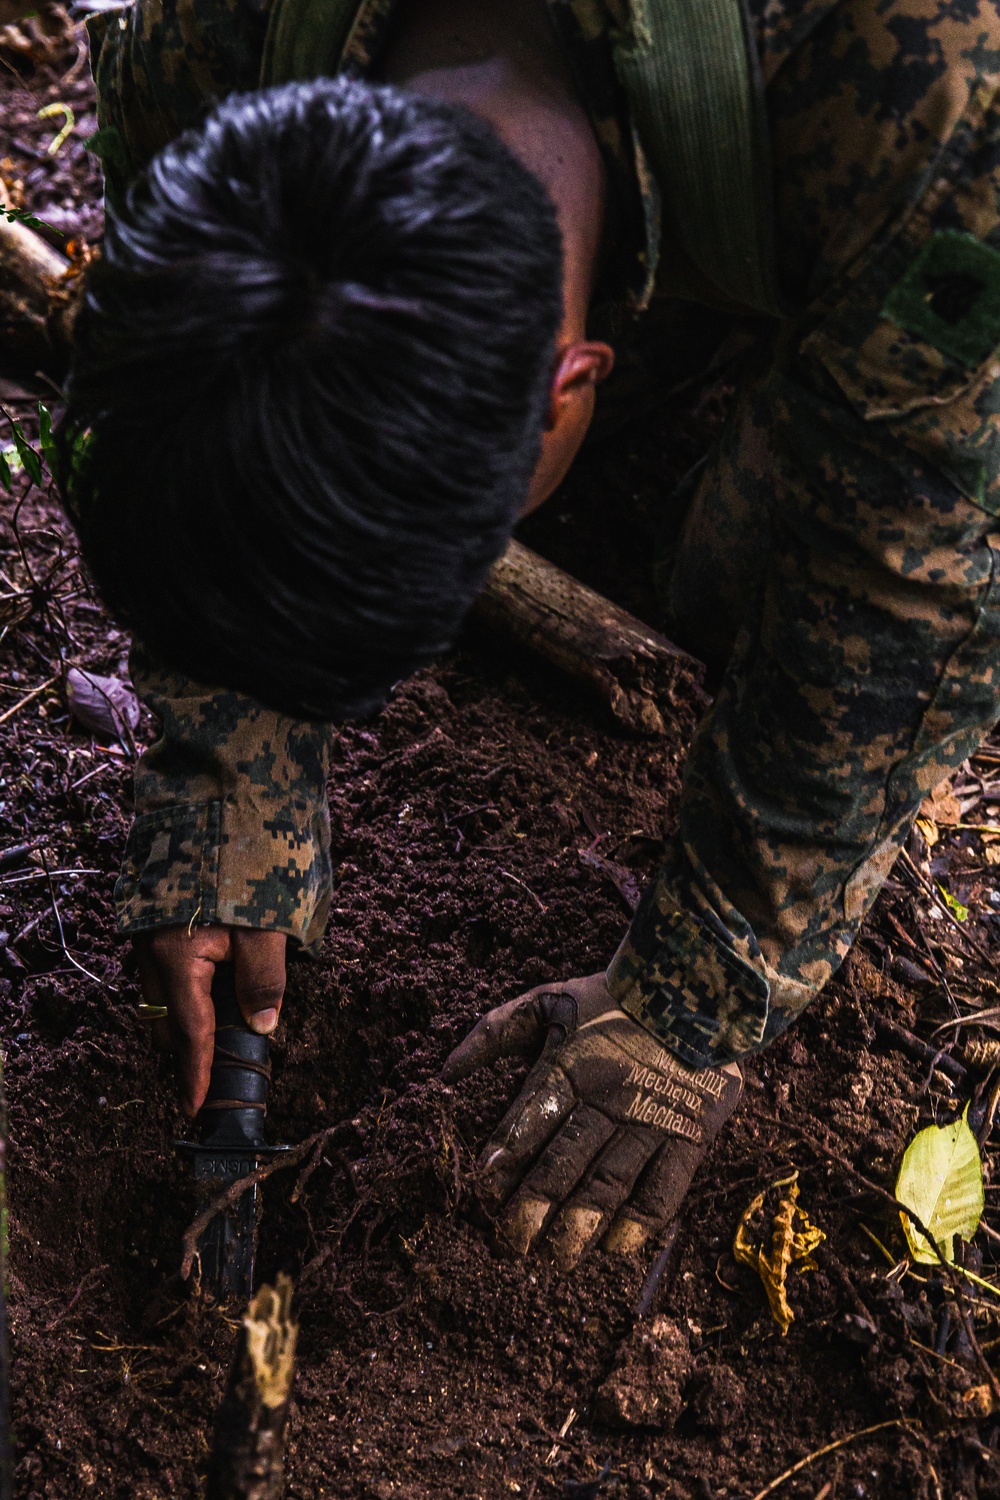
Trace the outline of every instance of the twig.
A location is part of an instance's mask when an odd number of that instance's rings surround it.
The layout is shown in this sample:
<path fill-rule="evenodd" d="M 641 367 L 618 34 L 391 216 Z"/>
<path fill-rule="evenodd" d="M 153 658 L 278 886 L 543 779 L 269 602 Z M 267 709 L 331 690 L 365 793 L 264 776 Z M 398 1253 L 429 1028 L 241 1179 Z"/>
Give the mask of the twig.
<path fill-rule="evenodd" d="M 933 899 L 935 906 L 942 910 L 947 920 L 981 958 L 992 968 L 994 959 L 965 928 L 950 909 L 940 890 L 924 877 L 904 848 L 900 853 L 900 857 L 911 876 L 917 880 L 926 894 Z"/>
<path fill-rule="evenodd" d="M 237 1201 L 246 1190 L 263 1182 L 275 1172 L 294 1166 L 319 1144 L 326 1144 L 340 1132 L 358 1131 L 355 1121 L 346 1121 L 315 1134 L 239 1179 L 234 1181 L 211 1201 L 186 1230 L 182 1240 L 181 1279 L 188 1280 L 198 1253 L 198 1241 L 213 1218 Z"/>
<path fill-rule="evenodd" d="M 32 690 L 11 707 L 0 714 L 0 725 L 11 718 L 24 707 L 51 687 L 61 678 L 61 672 L 57 672 L 41 684 Z"/>
<path fill-rule="evenodd" d="M 72 876 L 107 875 L 106 871 L 94 868 L 64 868 L 47 872 L 52 879 Z M 6 877 L 0 877 L 0 888 L 16 884 L 47 878 L 46 871 L 40 870 Z"/>
<path fill-rule="evenodd" d="M 44 838 L 37 838 L 30 841 L 14 845 L 0 851 L 0 869 L 8 868 L 32 852 L 44 843 Z"/>
<path fill-rule="evenodd" d="M 555 1463 L 561 1443 L 565 1438 L 576 1420 L 578 1414 L 576 1408 L 571 1408 L 558 1432 L 558 1436 L 544 1462 L 547 1467 Z"/>
<path fill-rule="evenodd" d="M 846 1435 L 824 1446 L 803 1458 L 779 1475 L 754 1496 L 752 1500 L 764 1500 L 789 1479 L 820 1458 L 857 1440 L 881 1430 L 900 1427 L 907 1428 L 918 1425 L 906 1419 L 898 1418 L 884 1421 Z"/>
<path fill-rule="evenodd" d="M 517 885 L 529 895 L 543 914 L 547 912 L 548 908 L 537 895 L 524 881 L 514 874 L 501 867 L 497 872 L 505 878 Z"/>
<path fill-rule="evenodd" d="M 69 1301 L 59 1314 L 43 1329 L 45 1333 L 51 1333 L 65 1317 L 71 1312 L 90 1283 L 100 1277 L 103 1272 L 109 1269 L 107 1265 L 102 1265 L 92 1269 L 83 1277 Z"/>
<path fill-rule="evenodd" d="M 990 1008 L 964 1016 L 961 1016 L 940 1024 L 936 1027 L 933 1034 L 952 1028 L 970 1025 L 984 1024 L 991 1021 L 1000 1020 L 1000 1008 Z"/>
<path fill-rule="evenodd" d="M 644 1282 L 635 1309 L 636 1317 L 640 1319 L 648 1315 L 674 1249 L 681 1224 L 679 1215 L 668 1226 L 665 1232 L 662 1245 L 651 1265 Z"/>
<path fill-rule="evenodd" d="M 938 1069 L 957 1085 L 962 1087 L 968 1080 L 968 1070 L 959 1062 L 950 1056 L 942 1049 L 938 1049 L 927 1043 L 897 1023 L 886 1017 L 879 1017 L 875 1022 L 875 1032 L 898 1050 L 915 1060 L 929 1065 L 932 1071 Z M 954 1021 L 944 1024 L 948 1026 L 961 1023 Z"/>
<path fill-rule="evenodd" d="M 106 983 L 86 968 L 74 958 L 66 943 L 62 921 L 55 893 L 55 889 L 52 876 L 43 849 L 40 855 L 47 880 L 51 904 L 57 927 L 59 945 L 65 956 L 74 967 L 97 984 Z M 107 988 L 112 993 L 116 993 L 115 987 L 108 984 Z"/>

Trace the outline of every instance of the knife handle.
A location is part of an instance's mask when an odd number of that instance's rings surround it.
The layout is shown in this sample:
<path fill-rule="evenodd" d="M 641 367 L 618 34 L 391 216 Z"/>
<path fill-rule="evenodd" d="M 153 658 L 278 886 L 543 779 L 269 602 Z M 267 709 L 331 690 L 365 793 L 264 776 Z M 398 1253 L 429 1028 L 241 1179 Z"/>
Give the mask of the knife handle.
<path fill-rule="evenodd" d="M 198 1118 L 202 1144 L 214 1147 L 257 1147 L 265 1145 L 264 1125 L 271 1072 L 269 1038 L 253 1032 L 245 1022 L 236 997 L 235 966 L 231 962 L 216 964 L 211 992 L 215 1009 L 216 1031 L 210 1086 Z"/>

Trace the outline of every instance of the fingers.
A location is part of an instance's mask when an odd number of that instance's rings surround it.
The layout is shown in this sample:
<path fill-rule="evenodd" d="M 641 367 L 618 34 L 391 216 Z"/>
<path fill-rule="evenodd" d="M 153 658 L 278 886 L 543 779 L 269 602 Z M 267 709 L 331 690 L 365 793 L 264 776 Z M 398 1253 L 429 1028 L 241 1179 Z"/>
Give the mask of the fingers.
<path fill-rule="evenodd" d="M 452 1083 L 468 1076 L 484 1066 L 494 1063 L 501 1058 L 529 1054 L 541 1045 L 544 1037 L 545 1025 L 534 994 L 518 997 L 488 1012 L 444 1062 L 441 1074 L 444 1083 Z"/>
<path fill-rule="evenodd" d="M 284 933 L 236 928 L 231 933 L 237 1000 L 247 1025 L 258 1034 L 269 1035 L 277 1027 L 286 981 L 286 937 Z"/>
<path fill-rule="evenodd" d="M 651 1235 L 661 1229 L 674 1218 L 686 1195 L 695 1172 L 707 1150 L 703 1144 L 672 1138 L 662 1145 L 639 1178 L 632 1193 L 611 1224 L 604 1241 L 605 1248 L 615 1253 L 630 1254 L 640 1249 Z"/>
<path fill-rule="evenodd" d="M 559 1210 L 548 1232 L 549 1254 L 561 1270 L 571 1269 L 589 1252 L 630 1194 L 637 1179 L 660 1142 L 649 1133 L 619 1128 L 597 1157 L 591 1169 Z"/>
<path fill-rule="evenodd" d="M 719 1070 L 726 1082 L 710 1129 L 704 1132 L 700 1142 L 684 1138 L 670 1138 L 662 1144 L 638 1179 L 632 1192 L 609 1228 L 603 1246 L 614 1253 L 629 1254 L 641 1248 L 649 1237 L 663 1228 L 676 1216 L 689 1189 L 693 1176 L 742 1094 L 742 1072 L 736 1063 Z"/>
<path fill-rule="evenodd" d="M 517 1253 L 526 1254 L 543 1230 L 553 1208 L 567 1198 L 614 1132 L 614 1124 L 602 1112 L 587 1105 L 578 1105 L 530 1169 L 511 1199 L 497 1226 L 500 1234 Z"/>
<path fill-rule="evenodd" d="M 230 937 L 227 929 L 219 927 L 200 927 L 189 933 L 185 926 L 160 929 L 136 943 L 144 966 L 168 1011 L 171 1049 L 176 1055 L 182 1106 L 189 1115 L 195 1115 L 203 1102 L 209 1085 L 216 1019 L 210 991 L 216 963 L 230 958 Z"/>
<path fill-rule="evenodd" d="M 576 1100 L 571 1085 L 560 1069 L 552 1067 L 544 1056 L 529 1075 L 522 1089 L 479 1157 L 479 1193 L 487 1207 L 496 1207 L 506 1201 L 521 1179 L 525 1170 L 543 1150 L 573 1109 Z"/>

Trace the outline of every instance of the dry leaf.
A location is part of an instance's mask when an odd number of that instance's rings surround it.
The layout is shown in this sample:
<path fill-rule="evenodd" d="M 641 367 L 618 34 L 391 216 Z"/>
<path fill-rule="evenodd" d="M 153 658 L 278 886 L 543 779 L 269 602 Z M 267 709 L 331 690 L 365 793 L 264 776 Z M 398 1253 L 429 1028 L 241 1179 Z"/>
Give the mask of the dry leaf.
<path fill-rule="evenodd" d="M 817 1269 L 813 1253 L 826 1237 L 823 1231 L 812 1225 L 804 1211 L 798 1207 L 798 1170 L 774 1186 L 788 1188 L 787 1194 L 780 1200 L 774 1219 L 770 1253 L 755 1245 L 751 1236 L 750 1222 L 763 1207 L 765 1193 L 761 1192 L 746 1209 L 737 1227 L 733 1248 L 734 1257 L 757 1272 L 765 1289 L 773 1316 L 784 1337 L 795 1318 L 787 1299 L 787 1274 L 792 1263 L 799 1263 L 800 1271 Z"/>
<path fill-rule="evenodd" d="M 991 842 L 984 847 L 984 854 L 985 862 L 989 865 L 1000 865 L 1000 842 Z"/>
<path fill-rule="evenodd" d="M 929 848 L 934 847 L 939 838 L 938 824 L 928 817 L 920 816 L 916 820 L 916 826 L 922 834 Z"/>
<path fill-rule="evenodd" d="M 136 695 L 129 685 L 117 678 L 105 676 L 73 667 L 67 672 L 66 681 L 67 700 L 74 717 L 85 727 L 95 733 L 118 739 L 127 745 L 139 721 L 140 709 Z"/>
<path fill-rule="evenodd" d="M 991 1415 L 996 1409 L 995 1399 L 990 1385 L 984 1383 L 970 1388 L 963 1393 L 961 1400 L 969 1409 L 970 1415 L 978 1419 L 982 1419 Z"/>
<path fill-rule="evenodd" d="M 955 827 L 961 820 L 961 804 L 951 789 L 950 781 L 944 781 L 937 786 L 928 797 L 924 799 L 919 811 L 919 817 L 932 821 L 940 827 Z"/>

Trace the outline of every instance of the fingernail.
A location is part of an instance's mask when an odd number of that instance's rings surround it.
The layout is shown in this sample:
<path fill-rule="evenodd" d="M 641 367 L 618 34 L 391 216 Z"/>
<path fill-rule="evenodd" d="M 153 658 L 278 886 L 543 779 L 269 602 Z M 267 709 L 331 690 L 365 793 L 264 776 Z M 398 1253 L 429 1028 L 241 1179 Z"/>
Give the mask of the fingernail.
<path fill-rule="evenodd" d="M 278 1022 L 278 1011 L 274 1008 L 265 1008 L 251 1015 L 249 1022 L 251 1029 L 258 1034 L 267 1035 L 274 1031 Z"/>

